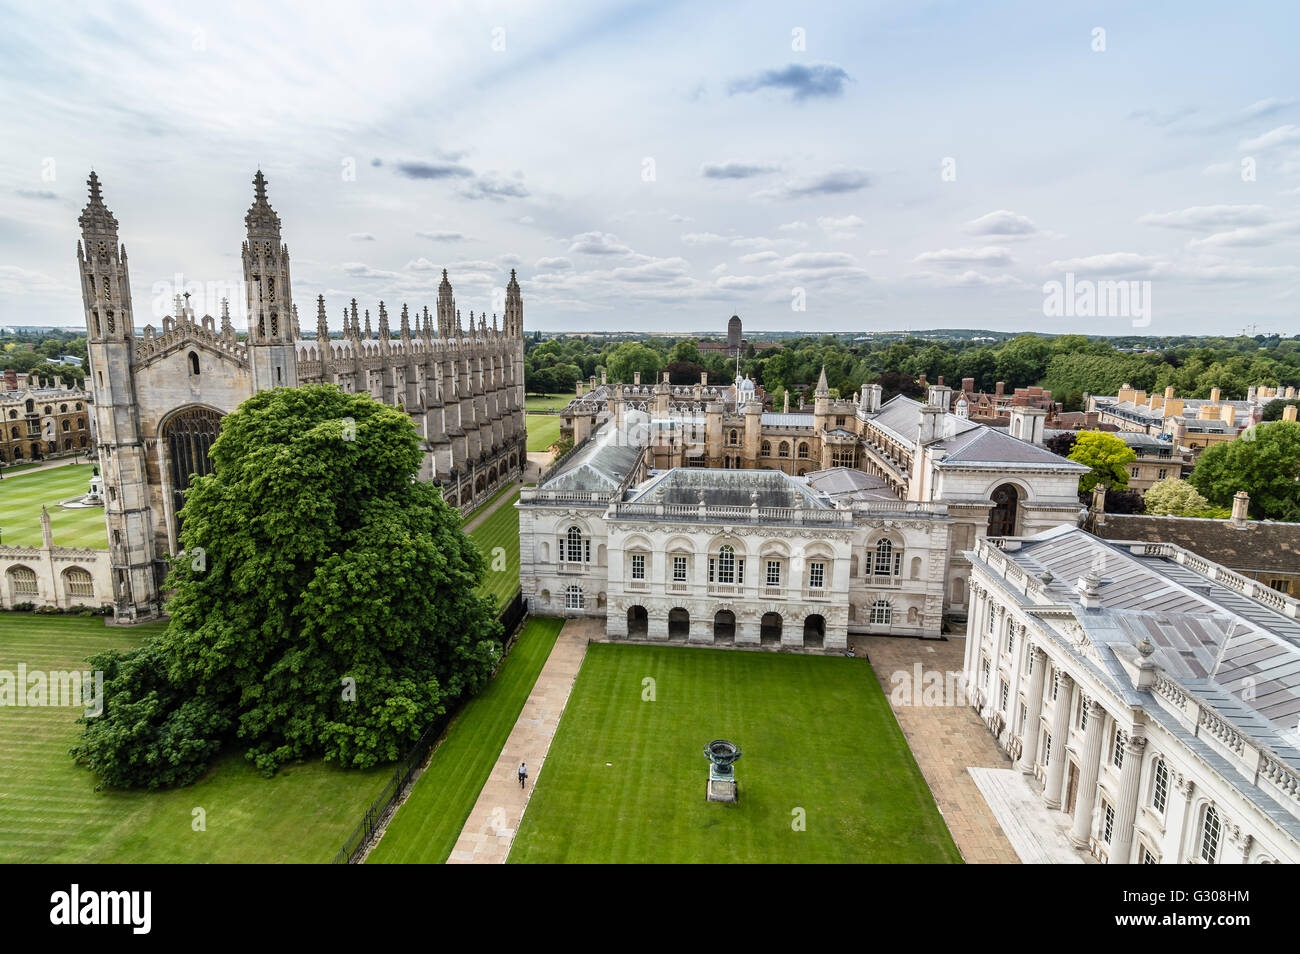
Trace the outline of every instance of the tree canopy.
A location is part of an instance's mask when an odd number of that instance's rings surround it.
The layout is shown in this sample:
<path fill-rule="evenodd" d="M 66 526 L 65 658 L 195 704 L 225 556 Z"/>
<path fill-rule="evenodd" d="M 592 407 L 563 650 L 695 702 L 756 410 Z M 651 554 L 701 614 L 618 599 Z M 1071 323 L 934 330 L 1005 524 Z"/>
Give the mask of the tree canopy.
<path fill-rule="evenodd" d="M 1175 476 L 1156 482 L 1145 494 L 1146 513 L 1159 516 L 1167 515 L 1188 516 L 1206 510 L 1210 505 L 1208 500 L 1198 492 L 1192 484 Z"/>
<path fill-rule="evenodd" d="M 1300 521 L 1300 422 L 1275 421 L 1251 427 L 1235 440 L 1215 444 L 1202 452 L 1189 478 L 1193 486 L 1213 505 L 1229 507 L 1237 491 L 1245 491 L 1250 497 L 1249 515 L 1258 519 Z"/>
<path fill-rule="evenodd" d="M 164 634 L 134 652 L 101 654 L 92 664 L 105 671 L 105 713 L 89 720 L 74 755 L 113 786 L 163 786 L 196 780 L 216 752 L 234 742 L 266 774 L 291 761 L 319 757 L 358 769 L 397 759 L 447 705 L 484 685 L 499 655 L 499 629 L 492 601 L 475 593 L 485 562 L 436 487 L 414 479 L 422 458 L 410 417 L 369 398 L 323 385 L 258 393 L 226 418 L 210 453 L 215 472 L 192 482 L 180 515 L 182 553 L 168 578 L 170 623 Z"/>
<path fill-rule="evenodd" d="M 1130 477 L 1126 466 L 1136 460 L 1136 453 L 1119 438 L 1105 432 L 1083 431 L 1078 434 L 1073 448 L 1069 454 L 1069 459 L 1090 467 L 1091 472 L 1080 477 L 1080 491 L 1089 494 L 1100 481 L 1109 489 L 1126 488 Z"/>

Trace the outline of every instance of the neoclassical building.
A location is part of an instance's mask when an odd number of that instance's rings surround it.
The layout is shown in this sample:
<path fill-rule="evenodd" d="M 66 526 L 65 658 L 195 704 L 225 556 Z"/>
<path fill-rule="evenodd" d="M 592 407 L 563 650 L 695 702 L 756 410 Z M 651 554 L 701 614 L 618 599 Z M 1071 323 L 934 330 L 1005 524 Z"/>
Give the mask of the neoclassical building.
<path fill-rule="evenodd" d="M 521 585 L 535 612 L 607 616 L 611 632 L 712 640 L 759 641 L 779 641 L 792 645 L 843 646 L 849 633 L 940 634 L 944 614 L 963 618 L 967 608 L 968 551 L 982 537 L 1023 534 L 1079 521 L 1078 479 L 1087 469 L 1042 447 L 1046 411 L 1032 406 L 1015 407 L 1007 429 L 971 421 L 961 400 L 951 409 L 952 389 L 934 384 L 923 403 L 901 396 L 882 403 L 880 386 L 866 386 L 850 401 L 831 401 L 823 372 L 812 412 L 766 412 L 747 378 L 726 386 L 604 385 L 604 401 L 588 395 L 573 400 L 566 412 L 580 444 L 535 488 L 521 497 Z M 788 553 L 781 585 L 784 608 L 772 605 L 755 576 L 727 585 L 708 577 L 709 561 L 721 559 L 722 539 L 735 535 L 825 539 L 826 561 Z M 556 536 L 572 530 L 595 548 L 583 567 L 562 566 Z M 812 562 L 842 572 L 842 581 L 807 598 L 802 575 Z M 766 542 L 746 539 L 730 543 L 735 555 L 767 571 Z M 624 550 L 629 539 L 643 552 L 634 589 Z M 687 556 L 687 581 L 670 579 L 677 551 Z M 743 608 L 725 598 L 744 596 Z"/>
<path fill-rule="evenodd" d="M 1070 841 L 1109 863 L 1295 863 L 1300 860 L 1300 640 L 1300 602 L 1169 543 L 1104 541 L 1078 528 L 1064 526 L 1029 536 L 980 541 L 968 554 L 974 603 L 968 621 L 964 668 L 967 697 L 1022 772 L 1040 786 L 1044 804 L 1070 816 Z"/>
<path fill-rule="evenodd" d="M 421 439 L 425 457 L 421 477 L 438 483 L 449 502 L 465 511 L 520 474 L 527 454 L 523 404 L 523 321 L 520 289 L 512 270 L 502 323 L 471 313 L 465 326 L 444 270 L 434 314 L 402 306 L 396 333 L 383 301 L 378 304 L 376 331 L 366 310 L 363 323 L 354 298 L 345 312 L 341 338 L 332 337 L 323 296 L 317 299 L 315 339 L 303 339 L 293 299 L 288 246 L 282 243 L 280 218 L 269 205 L 264 176 L 257 172 L 241 251 L 248 333 L 237 335 L 224 302 L 221 317 L 197 316 L 185 297 L 177 295 L 173 314 L 136 332 L 126 250 L 119 240 L 117 220 L 103 202 L 99 180 L 92 172 L 77 251 L 88 340 L 88 369 L 105 500 L 114 606 L 119 620 L 158 614 L 167 558 L 178 551 L 178 514 L 191 476 L 209 473 L 208 448 L 217 436 L 221 418 L 258 390 L 328 382 L 353 393 L 366 393 L 409 414 Z"/>

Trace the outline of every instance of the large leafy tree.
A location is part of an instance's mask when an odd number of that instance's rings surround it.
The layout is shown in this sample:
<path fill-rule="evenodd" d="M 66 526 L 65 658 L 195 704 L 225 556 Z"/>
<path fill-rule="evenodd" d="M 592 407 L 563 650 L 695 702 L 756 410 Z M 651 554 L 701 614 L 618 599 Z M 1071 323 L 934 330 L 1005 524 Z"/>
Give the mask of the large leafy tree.
<path fill-rule="evenodd" d="M 1251 427 L 1234 441 L 1215 444 L 1202 452 L 1188 480 L 1214 505 L 1230 506 L 1237 491 L 1243 490 L 1250 495 L 1250 515 L 1255 518 L 1295 521 L 1300 520 L 1300 422 L 1277 421 Z"/>
<path fill-rule="evenodd" d="M 88 722 L 76 755 L 110 784 L 155 786 L 192 781 L 221 746 L 235 742 L 267 774 L 286 762 L 320 756 L 352 768 L 395 760 L 451 702 L 483 686 L 500 652 L 494 604 L 475 593 L 485 562 L 436 487 L 415 479 L 421 457 L 410 418 L 363 395 L 351 395 L 329 385 L 260 392 L 226 418 L 211 454 L 215 472 L 192 483 L 181 516 L 183 553 L 168 580 L 170 625 L 158 640 L 114 662 L 106 677 L 106 713 Z"/>
<path fill-rule="evenodd" d="M 665 362 L 662 354 L 654 349 L 638 342 L 626 342 L 621 344 L 610 353 L 606 362 L 609 380 L 629 384 L 633 382 L 635 372 L 640 372 L 642 384 L 649 385 L 656 383 L 656 379 Z"/>
<path fill-rule="evenodd" d="M 1188 481 L 1175 477 L 1170 477 L 1155 483 L 1145 494 L 1146 513 L 1153 515 L 1176 515 L 1187 516 L 1208 509 L 1210 505 L 1208 500 Z"/>
<path fill-rule="evenodd" d="M 1091 472 L 1080 477 L 1080 491 L 1089 494 L 1099 482 L 1104 484 L 1108 490 L 1127 487 L 1129 476 L 1127 468 L 1136 458 L 1136 453 L 1119 438 L 1104 432 L 1083 431 L 1079 433 L 1073 448 L 1069 454 L 1069 459 L 1090 467 Z"/>

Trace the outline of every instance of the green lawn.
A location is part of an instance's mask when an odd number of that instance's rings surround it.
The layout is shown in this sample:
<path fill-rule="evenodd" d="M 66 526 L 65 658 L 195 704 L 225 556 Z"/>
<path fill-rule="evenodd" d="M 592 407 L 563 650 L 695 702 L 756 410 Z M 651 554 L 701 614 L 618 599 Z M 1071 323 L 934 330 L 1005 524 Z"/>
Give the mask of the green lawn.
<path fill-rule="evenodd" d="M 376 863 L 442 863 L 447 859 L 491 771 L 556 640 L 563 620 L 531 618 L 495 678 L 481 694 L 468 702 L 434 752 L 429 765 L 367 859 Z"/>
<path fill-rule="evenodd" d="M 107 548 L 107 535 L 104 511 L 101 507 L 66 509 L 59 506 L 60 501 L 82 496 L 87 492 L 93 469 L 92 464 L 76 464 L 4 477 L 0 482 L 0 544 L 39 547 L 42 543 L 40 523 L 41 506 L 45 505 L 49 510 L 55 545 L 71 547 Z"/>
<path fill-rule="evenodd" d="M 94 792 L 95 777 L 66 754 L 79 736 L 78 709 L 5 707 L 0 712 L 0 862 L 155 863 L 200 862 L 329 862 L 393 772 L 391 766 L 363 772 L 341 770 L 321 762 L 287 766 L 271 779 L 263 778 L 236 753 L 225 756 L 195 785 L 161 792 Z M 163 623 L 124 629 L 105 627 L 99 619 L 0 614 L 0 670 L 14 671 L 25 662 L 29 672 L 81 669 L 87 656 L 108 648 L 127 649 L 162 629 Z M 206 831 L 193 831 L 195 808 L 205 812 Z"/>
<path fill-rule="evenodd" d="M 505 606 L 519 589 L 519 543 L 518 514 L 513 505 L 520 495 L 515 489 L 509 496 L 500 503 L 495 511 L 469 534 L 487 561 L 488 566 L 479 589 L 481 594 L 495 596 L 499 606 Z"/>
<path fill-rule="evenodd" d="M 513 846 L 509 861 L 532 863 L 590 862 L 594 863 L 959 862 L 961 858 L 866 659 L 687 648 L 592 644 L 588 652 Z M 741 799 L 733 805 L 705 802 L 708 763 L 703 747 L 717 737 L 731 739 L 743 748 L 736 770 Z M 805 830 L 794 830 L 798 809 L 804 812 Z M 646 685 L 653 685 L 655 701 L 642 701 Z"/>
<path fill-rule="evenodd" d="M 559 415 L 550 415 L 530 414 L 526 416 L 527 440 L 527 452 L 540 452 L 548 450 L 552 444 L 560 438 L 562 419 Z"/>
<path fill-rule="evenodd" d="M 525 402 L 525 413 L 563 409 L 576 396 L 573 394 L 552 394 L 548 395 L 526 395 Z"/>

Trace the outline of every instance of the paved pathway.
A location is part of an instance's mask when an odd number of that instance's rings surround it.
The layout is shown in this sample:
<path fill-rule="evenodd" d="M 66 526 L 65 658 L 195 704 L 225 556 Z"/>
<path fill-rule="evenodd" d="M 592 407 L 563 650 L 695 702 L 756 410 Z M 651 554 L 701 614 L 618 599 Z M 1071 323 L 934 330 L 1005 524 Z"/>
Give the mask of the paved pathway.
<path fill-rule="evenodd" d="M 952 705 L 899 705 L 891 698 L 891 706 L 960 852 L 967 863 L 1015 863 L 1020 859 L 967 768 L 1010 769 L 1010 760 L 1000 749 L 976 712 L 959 699 L 944 700 Z M 921 664 L 923 674 L 934 669 L 942 674 L 963 672 L 964 637 L 935 640 L 895 637 L 850 637 L 857 655 L 867 655 L 888 698 L 899 684 L 892 677 L 895 672 L 905 673 L 909 680 L 914 680 L 916 664 Z"/>
<path fill-rule="evenodd" d="M 490 506 L 482 507 L 471 515 L 470 519 L 462 525 L 462 531 L 468 534 L 478 527 L 481 523 L 498 510 L 501 506 L 510 504 L 522 485 L 522 482 L 515 482 L 507 490 L 499 493 L 495 500 L 491 501 Z"/>
<path fill-rule="evenodd" d="M 529 798 L 544 766 L 546 756 L 590 640 L 604 633 L 604 620 L 583 619 L 566 622 L 484 786 L 448 859 L 448 863 L 500 864 L 505 862 Z M 529 776 L 526 786 L 521 789 L 516 774 L 520 761 L 527 762 Z"/>
<path fill-rule="evenodd" d="M 1071 818 L 1062 813 L 1049 810 L 1043 803 L 1041 795 L 1023 773 L 1015 769 L 994 769 L 971 767 L 968 771 L 1012 844 L 1021 861 L 1026 864 L 1082 864 L 1096 860 L 1071 847 L 1066 833 Z"/>

